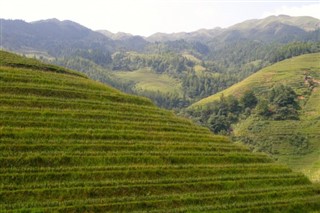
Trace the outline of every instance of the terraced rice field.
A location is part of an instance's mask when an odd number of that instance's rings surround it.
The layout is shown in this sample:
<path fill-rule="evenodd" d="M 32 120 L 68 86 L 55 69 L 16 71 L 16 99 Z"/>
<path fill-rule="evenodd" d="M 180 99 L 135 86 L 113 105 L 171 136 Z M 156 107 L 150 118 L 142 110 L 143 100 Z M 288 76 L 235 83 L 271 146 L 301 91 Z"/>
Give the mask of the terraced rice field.
<path fill-rule="evenodd" d="M 70 71 L 59 68 L 46 69 L 47 65 L 43 65 L 5 52 L 0 53 L 0 212 L 133 212 L 137 211 L 162 212 L 306 212 L 320 209 L 320 187 L 313 184 L 302 174 L 294 173 L 285 166 L 276 164 L 271 159 L 260 153 L 251 153 L 246 147 L 230 143 L 226 137 L 212 135 L 207 129 L 194 125 L 188 120 L 176 117 L 173 113 L 156 108 L 148 99 L 127 95 Z M 38 66 L 29 66 L 34 63 Z"/>

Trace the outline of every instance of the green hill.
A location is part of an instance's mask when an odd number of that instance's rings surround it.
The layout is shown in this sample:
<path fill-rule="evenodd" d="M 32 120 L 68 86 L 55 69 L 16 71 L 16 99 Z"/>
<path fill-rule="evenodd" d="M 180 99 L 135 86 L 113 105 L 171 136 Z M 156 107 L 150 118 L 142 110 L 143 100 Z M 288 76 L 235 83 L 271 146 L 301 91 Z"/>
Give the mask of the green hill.
<path fill-rule="evenodd" d="M 253 90 L 260 99 L 263 94 L 275 85 L 280 83 L 290 86 L 296 93 L 298 97 L 300 107 L 299 114 L 299 120 L 264 120 L 253 115 L 246 119 L 241 120 L 238 124 L 233 126 L 234 130 L 233 135 L 251 145 L 256 149 L 266 151 L 270 153 L 281 162 L 286 164 L 295 170 L 300 171 L 307 175 L 312 181 L 320 182 L 320 120 L 320 92 L 319 88 L 320 78 L 320 53 L 304 55 L 283 61 L 263 69 L 249 77 L 243 81 L 217 94 L 204 99 L 191 106 L 190 109 L 200 108 L 220 98 L 221 94 L 225 96 L 233 95 L 240 98 L 247 90 Z M 315 87 L 311 91 L 309 82 L 305 78 L 309 78 L 313 83 Z"/>
<path fill-rule="evenodd" d="M 5 52 L 0 53 L 0 212 L 130 212 L 137 211 L 160 212 L 304 212 L 320 209 L 320 189 L 301 174 L 293 172 L 285 166 L 276 164 L 264 154 L 251 152 L 243 146 L 232 144 L 226 137 L 213 135 L 205 128 L 193 125 L 189 120 L 176 117 L 173 113 L 157 108 L 147 99 L 128 95 L 79 75 L 72 71 L 43 64 Z"/>

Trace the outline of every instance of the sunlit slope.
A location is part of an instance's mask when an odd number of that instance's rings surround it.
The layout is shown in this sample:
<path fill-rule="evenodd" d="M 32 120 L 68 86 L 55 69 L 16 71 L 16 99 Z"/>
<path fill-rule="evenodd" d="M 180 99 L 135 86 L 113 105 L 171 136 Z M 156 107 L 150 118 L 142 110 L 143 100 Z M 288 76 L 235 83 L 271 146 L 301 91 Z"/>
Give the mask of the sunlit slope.
<path fill-rule="evenodd" d="M 225 90 L 220 93 L 202 100 L 192 106 L 196 108 L 218 99 L 222 93 L 226 96 L 233 95 L 240 96 L 247 90 L 254 90 L 258 97 L 265 91 L 269 89 L 274 85 L 280 83 L 288 85 L 294 89 L 298 95 L 301 108 L 299 112 L 299 120 L 290 120 L 278 121 L 257 119 L 252 117 L 242 121 L 234 127 L 234 135 L 240 137 L 244 137 L 256 144 L 256 149 L 263 150 L 267 150 L 283 163 L 287 164 L 295 170 L 304 172 L 312 181 L 320 182 L 320 86 L 320 53 L 304 55 L 283 61 L 261 70 L 243 81 Z M 311 76 L 314 82 L 318 85 L 310 92 L 307 84 L 305 80 L 305 76 Z"/>
<path fill-rule="evenodd" d="M 82 77 L 87 78 L 86 76 L 78 72 L 73 71 L 68 69 L 53 65 L 49 64 L 44 64 L 39 61 L 38 60 L 24 57 L 21 57 L 15 54 L 10 53 L 2 51 L 0 51 L 0 66 L 6 66 L 14 68 L 28 68 L 33 70 L 49 72 L 60 73 L 77 76 L 81 76 Z"/>
<path fill-rule="evenodd" d="M 225 96 L 233 95 L 237 97 L 241 96 L 245 91 L 253 89 L 257 94 L 261 93 L 270 88 L 274 85 L 278 83 L 282 83 L 292 85 L 297 91 L 299 94 L 299 90 L 305 90 L 304 79 L 304 74 L 309 73 L 310 75 L 319 73 L 320 65 L 320 53 L 316 53 L 314 54 L 308 54 L 288 59 L 265 68 L 261 70 L 242 81 L 216 94 L 203 99 L 198 102 L 194 103 L 190 108 L 200 107 L 207 104 L 219 99 L 222 93 Z"/>
<path fill-rule="evenodd" d="M 151 70 L 149 69 L 139 69 L 141 70 L 131 71 L 124 71 L 120 72 L 120 71 L 114 73 L 114 75 L 122 80 L 129 82 L 131 82 L 130 81 L 135 83 L 134 90 L 139 91 L 149 91 L 165 93 L 180 94 L 178 95 L 182 94 L 182 92 L 181 83 L 173 78 L 166 74 L 157 74 Z"/>
<path fill-rule="evenodd" d="M 48 65 L 30 66 L 31 61 L 1 51 L 0 69 L 0 212 L 96 212 L 121 211 L 126 212 L 139 211 L 162 212 L 197 211 L 220 212 L 289 212 L 293 210 L 306 212 L 320 209 L 320 190 L 304 176 L 293 172 L 284 166 L 276 164 L 263 154 L 251 153 L 244 147 L 232 144 L 224 137 L 212 135 L 207 129 L 193 125 L 190 121 L 176 117 L 171 112 L 159 109 L 146 99 L 128 95 L 65 70 L 61 72 L 40 68 Z M 3 63 L 4 58 L 9 56 L 15 57 L 23 62 L 18 67 Z"/>

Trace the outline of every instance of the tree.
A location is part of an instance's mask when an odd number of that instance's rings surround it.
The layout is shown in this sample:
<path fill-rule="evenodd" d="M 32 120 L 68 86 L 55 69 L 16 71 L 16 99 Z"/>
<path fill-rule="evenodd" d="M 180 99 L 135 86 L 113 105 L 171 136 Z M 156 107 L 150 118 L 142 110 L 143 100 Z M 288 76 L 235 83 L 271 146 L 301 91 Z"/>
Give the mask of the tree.
<path fill-rule="evenodd" d="M 257 104 L 258 103 L 258 99 L 257 98 L 252 90 L 247 90 L 249 91 L 246 91 L 240 100 L 240 102 L 243 106 L 243 108 L 251 108 L 251 109 L 255 107 Z"/>
<path fill-rule="evenodd" d="M 238 115 L 241 111 L 241 107 L 237 98 L 236 100 L 236 97 L 235 97 L 231 95 L 232 96 L 228 96 L 226 100 L 230 113 L 231 111 L 233 114 L 237 114 Z"/>
<path fill-rule="evenodd" d="M 268 101 L 266 99 L 262 99 L 262 101 L 261 99 L 257 105 L 255 110 L 258 115 L 263 116 L 271 116 L 272 114 L 272 113 L 269 108 Z"/>
<path fill-rule="evenodd" d="M 220 115 L 212 114 L 208 120 L 208 124 L 210 128 L 214 133 L 218 133 L 222 131 L 227 132 L 228 132 L 230 127 L 230 123 L 228 121 L 227 117 L 224 115 Z"/>
<path fill-rule="evenodd" d="M 298 112 L 299 106 L 296 100 L 297 95 L 296 94 L 292 88 L 286 85 L 280 84 L 279 85 L 275 85 L 268 93 L 268 101 L 266 100 L 260 100 L 256 108 L 256 112 L 257 114 L 262 116 L 269 117 L 275 120 L 298 119 Z"/>
<path fill-rule="evenodd" d="M 296 99 L 297 96 L 293 89 L 291 87 L 281 84 L 279 85 L 277 85 L 272 88 L 269 95 L 269 101 L 279 107 L 285 107 L 291 105 L 295 108 L 299 107 L 298 106 Z"/>

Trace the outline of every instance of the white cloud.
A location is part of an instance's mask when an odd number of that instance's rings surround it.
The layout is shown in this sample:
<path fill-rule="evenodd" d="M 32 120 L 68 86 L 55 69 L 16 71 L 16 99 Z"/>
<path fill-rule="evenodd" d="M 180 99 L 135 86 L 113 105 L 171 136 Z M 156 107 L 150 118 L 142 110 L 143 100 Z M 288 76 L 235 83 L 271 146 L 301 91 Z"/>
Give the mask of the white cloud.
<path fill-rule="evenodd" d="M 293 16 L 311 16 L 320 19 L 320 3 L 315 3 L 311 4 L 299 6 L 295 6 L 293 7 L 287 6 L 283 6 L 271 12 L 267 12 L 263 14 L 262 18 L 272 15 L 279 15 L 283 14 Z"/>

